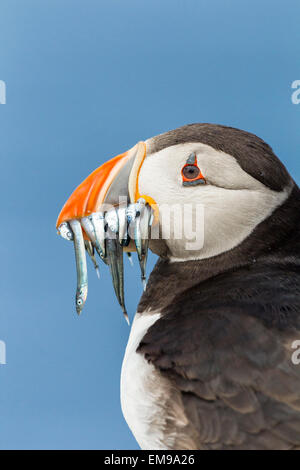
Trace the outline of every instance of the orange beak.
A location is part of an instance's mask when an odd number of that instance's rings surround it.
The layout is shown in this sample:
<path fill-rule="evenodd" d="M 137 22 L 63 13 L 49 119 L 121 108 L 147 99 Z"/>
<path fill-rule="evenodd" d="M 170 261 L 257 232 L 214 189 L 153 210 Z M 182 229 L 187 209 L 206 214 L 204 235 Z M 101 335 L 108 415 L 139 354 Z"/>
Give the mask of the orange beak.
<path fill-rule="evenodd" d="M 127 198 L 128 201 L 135 202 L 140 196 L 138 188 L 138 178 L 141 166 L 146 156 L 146 143 L 140 142 L 130 150 L 113 158 L 105 163 L 90 174 L 74 191 L 66 202 L 61 211 L 57 220 L 56 227 L 58 228 L 62 222 L 74 219 L 79 219 L 89 215 L 94 212 L 100 211 L 103 204 L 107 204 L 118 205 L 120 198 Z"/>

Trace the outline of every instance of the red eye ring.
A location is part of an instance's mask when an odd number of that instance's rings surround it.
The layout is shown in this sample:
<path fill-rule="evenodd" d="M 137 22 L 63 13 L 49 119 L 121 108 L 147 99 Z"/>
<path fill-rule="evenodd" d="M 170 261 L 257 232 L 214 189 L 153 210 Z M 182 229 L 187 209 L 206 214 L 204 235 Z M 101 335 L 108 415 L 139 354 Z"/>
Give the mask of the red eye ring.
<path fill-rule="evenodd" d="M 189 157 L 186 164 L 183 167 L 181 171 L 182 177 L 182 181 L 184 186 L 188 186 L 200 184 L 204 184 L 207 182 L 206 181 L 197 163 L 197 159 L 195 154 L 193 154 L 189 156 Z"/>
<path fill-rule="evenodd" d="M 200 171 L 198 167 L 195 165 L 185 165 L 182 170 L 182 174 L 184 178 L 188 180 L 192 180 L 196 179 L 199 175 Z"/>

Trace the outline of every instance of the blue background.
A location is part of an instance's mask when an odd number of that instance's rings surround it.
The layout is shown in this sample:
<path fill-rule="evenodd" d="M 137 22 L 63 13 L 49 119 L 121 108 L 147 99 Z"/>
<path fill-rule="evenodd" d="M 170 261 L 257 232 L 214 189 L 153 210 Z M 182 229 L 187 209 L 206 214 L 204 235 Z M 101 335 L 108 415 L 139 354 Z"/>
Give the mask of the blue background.
<path fill-rule="evenodd" d="M 152 0 L 148 2 L 135 0 L 0 0 L 0 78 L 7 84 L 7 105 L 0 105 L 1 199 L 1 285 L 0 338 L 7 344 L 7 365 L 0 366 L 0 449 L 65 448 L 134 449 L 138 447 L 122 416 L 119 401 L 119 381 L 121 364 L 129 331 L 116 302 L 107 267 L 101 266 L 101 283 L 90 266 L 88 301 L 81 317 L 77 318 L 74 307 L 76 276 L 72 245 L 56 236 L 55 221 L 60 208 L 75 187 L 94 169 L 107 159 L 133 146 L 138 141 L 190 122 L 213 122 L 234 126 L 256 133 L 270 143 L 296 180 L 300 181 L 299 151 L 300 147 L 300 107 L 291 103 L 292 82 L 300 78 L 299 1 L 249 0 Z M 137 265 L 132 270 L 126 261 L 127 305 L 132 318 L 142 290 Z M 155 260 L 152 255 L 149 271 Z"/>

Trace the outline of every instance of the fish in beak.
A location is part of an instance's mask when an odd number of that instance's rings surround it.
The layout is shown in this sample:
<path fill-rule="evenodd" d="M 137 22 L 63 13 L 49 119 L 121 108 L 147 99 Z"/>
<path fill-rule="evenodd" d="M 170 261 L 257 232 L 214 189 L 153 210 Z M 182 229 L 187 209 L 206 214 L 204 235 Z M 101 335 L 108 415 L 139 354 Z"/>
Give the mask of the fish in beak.
<path fill-rule="evenodd" d="M 57 220 L 56 226 L 59 234 L 64 238 L 73 242 L 74 246 L 77 272 L 76 311 L 80 314 L 86 301 L 88 288 L 86 253 L 90 256 L 98 275 L 99 273 L 98 264 L 95 258 L 95 253 L 109 266 L 116 296 L 126 319 L 129 322 L 125 306 L 124 291 L 123 250 L 131 256 L 130 251 L 136 251 L 141 269 L 141 277 L 145 288 L 145 274 L 150 232 L 153 221 L 153 201 L 146 196 L 139 193 L 138 184 L 139 173 L 146 155 L 146 142 L 139 142 L 132 149 L 109 160 L 89 175 L 74 191 L 64 205 Z"/>

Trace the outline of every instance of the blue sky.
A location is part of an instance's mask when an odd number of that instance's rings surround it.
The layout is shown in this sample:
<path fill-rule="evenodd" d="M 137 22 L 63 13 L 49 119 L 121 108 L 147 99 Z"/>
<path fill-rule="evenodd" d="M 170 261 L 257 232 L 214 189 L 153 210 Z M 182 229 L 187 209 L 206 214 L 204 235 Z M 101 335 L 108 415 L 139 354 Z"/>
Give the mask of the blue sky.
<path fill-rule="evenodd" d="M 62 204 L 83 178 L 107 159 L 131 147 L 138 141 L 190 122 L 212 122 L 238 127 L 255 133 L 268 141 L 299 184 L 300 178 L 300 105 L 291 104 L 292 82 L 300 79 L 299 1 L 253 0 L 244 3 L 239 0 L 171 0 L 144 2 L 136 0 L 2 0 L 0 8 L 0 79 L 5 81 L 7 89 L 6 104 L 0 106 L 0 178 L 2 231 L 0 248 L 2 272 L 1 281 L 0 340 L 5 341 L 7 349 L 7 365 L 0 365 L 0 449 L 138 449 L 137 444 L 122 416 L 119 400 L 120 369 L 129 331 L 114 296 L 108 270 L 101 266 L 101 282 L 97 279 L 90 265 L 88 301 L 81 317 L 77 318 L 74 307 L 76 276 L 73 246 L 56 235 L 55 221 Z M 141 293 L 137 263 L 133 269 L 126 263 L 126 293 L 128 310 L 132 318 Z M 148 270 L 156 261 L 152 255 Z"/>

